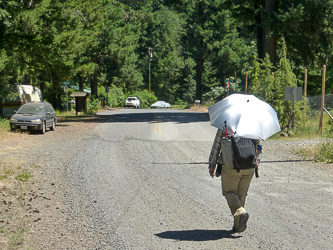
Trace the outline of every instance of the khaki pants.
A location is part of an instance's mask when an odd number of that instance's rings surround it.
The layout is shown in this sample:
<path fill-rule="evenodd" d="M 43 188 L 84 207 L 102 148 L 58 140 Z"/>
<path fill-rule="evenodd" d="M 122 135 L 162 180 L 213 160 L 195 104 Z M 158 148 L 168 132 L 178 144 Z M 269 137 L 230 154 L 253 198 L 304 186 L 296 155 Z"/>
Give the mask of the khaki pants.
<path fill-rule="evenodd" d="M 253 169 L 240 170 L 238 173 L 237 170 L 227 168 L 226 166 L 223 166 L 221 175 L 222 185 L 222 193 L 225 197 L 227 201 L 229 207 L 234 218 L 234 227 L 238 227 L 240 217 L 245 211 L 246 200 L 248 193 L 249 187 L 255 171 L 254 167 Z"/>

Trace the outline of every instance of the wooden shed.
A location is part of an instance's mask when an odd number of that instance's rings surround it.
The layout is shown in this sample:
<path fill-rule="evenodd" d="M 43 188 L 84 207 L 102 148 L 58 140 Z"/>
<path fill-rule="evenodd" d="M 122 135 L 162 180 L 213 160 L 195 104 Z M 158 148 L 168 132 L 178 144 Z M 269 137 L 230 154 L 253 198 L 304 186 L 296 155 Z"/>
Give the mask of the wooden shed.
<path fill-rule="evenodd" d="M 78 115 L 78 112 L 87 111 L 87 102 L 89 98 L 89 93 L 85 92 L 74 92 L 69 96 L 71 97 L 75 97 L 76 107 L 76 115 Z"/>

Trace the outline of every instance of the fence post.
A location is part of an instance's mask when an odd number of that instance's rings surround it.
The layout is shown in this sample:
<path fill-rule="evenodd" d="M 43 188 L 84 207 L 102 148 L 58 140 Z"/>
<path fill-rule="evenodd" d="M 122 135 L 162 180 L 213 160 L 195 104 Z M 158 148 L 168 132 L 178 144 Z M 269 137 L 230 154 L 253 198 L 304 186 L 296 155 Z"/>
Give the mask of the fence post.
<path fill-rule="evenodd" d="M 325 79 L 326 69 L 326 65 L 323 65 L 322 83 L 322 90 L 321 107 L 321 112 L 320 123 L 319 127 L 321 135 L 323 132 L 323 128 L 324 112 L 324 105 L 325 89 Z"/>
<path fill-rule="evenodd" d="M 303 125 L 305 126 L 306 116 L 306 104 L 307 88 L 307 69 L 305 69 L 304 80 L 304 121 Z"/>

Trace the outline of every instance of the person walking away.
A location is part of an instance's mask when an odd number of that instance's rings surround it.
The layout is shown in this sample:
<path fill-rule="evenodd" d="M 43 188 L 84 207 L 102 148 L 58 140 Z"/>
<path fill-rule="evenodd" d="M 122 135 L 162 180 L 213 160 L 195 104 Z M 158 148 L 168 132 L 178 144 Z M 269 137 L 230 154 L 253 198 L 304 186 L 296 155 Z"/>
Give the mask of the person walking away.
<path fill-rule="evenodd" d="M 223 164 L 221 172 L 222 192 L 223 196 L 225 197 L 229 207 L 234 219 L 233 231 L 239 233 L 245 231 L 247 227 L 247 223 L 249 216 L 245 209 L 248 192 L 251 181 L 255 172 L 255 168 L 241 169 L 236 170 Z M 216 175 L 215 174 L 216 165 L 219 164 L 218 160 L 220 155 L 222 155 L 221 151 L 222 147 L 221 145 L 222 139 L 225 139 L 225 133 L 220 129 L 218 129 L 212 147 L 209 158 L 209 173 L 212 178 Z M 260 144 L 258 140 L 253 140 L 256 145 Z M 217 171 L 216 176 L 220 176 Z"/>

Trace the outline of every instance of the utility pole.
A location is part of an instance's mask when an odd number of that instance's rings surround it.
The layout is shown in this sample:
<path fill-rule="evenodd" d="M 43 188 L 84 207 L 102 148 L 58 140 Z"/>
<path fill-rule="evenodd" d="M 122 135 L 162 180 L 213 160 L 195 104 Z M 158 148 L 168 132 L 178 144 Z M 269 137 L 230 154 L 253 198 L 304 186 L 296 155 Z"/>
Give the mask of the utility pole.
<path fill-rule="evenodd" d="M 305 69 L 304 80 L 304 121 L 303 125 L 305 126 L 306 116 L 306 104 L 307 88 L 307 69 Z"/>
<path fill-rule="evenodd" d="M 151 63 L 153 56 L 152 50 L 153 52 L 153 48 L 149 47 L 148 50 L 149 67 L 149 94 L 151 91 L 151 65 L 150 61 Z"/>
<path fill-rule="evenodd" d="M 246 72 L 246 76 L 245 85 L 245 94 L 247 94 L 247 90 L 248 78 L 248 72 Z"/>
<path fill-rule="evenodd" d="M 151 50 L 150 46 L 148 49 L 148 53 L 149 65 L 149 93 L 151 93 L 151 76 L 150 63 L 151 59 L 150 61 L 150 48 Z"/>

